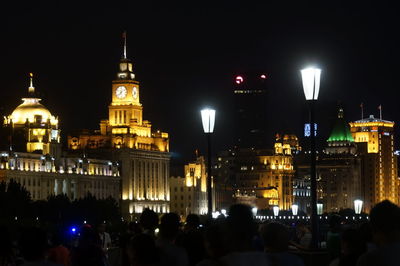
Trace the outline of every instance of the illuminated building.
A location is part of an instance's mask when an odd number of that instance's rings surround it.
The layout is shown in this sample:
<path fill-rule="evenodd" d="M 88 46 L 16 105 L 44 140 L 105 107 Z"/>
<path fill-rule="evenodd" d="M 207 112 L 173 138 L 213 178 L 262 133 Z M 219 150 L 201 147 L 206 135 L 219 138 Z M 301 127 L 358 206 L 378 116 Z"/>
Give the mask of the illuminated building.
<path fill-rule="evenodd" d="M 324 207 L 324 211 L 333 212 L 348 208 L 352 210 L 354 201 L 362 196 L 361 185 L 362 163 L 361 157 L 357 153 L 357 148 L 349 129 L 348 123 L 344 120 L 343 109 L 339 108 L 337 120 L 327 141 L 327 146 L 324 153 L 319 156 L 317 168 L 318 177 L 318 187 L 319 191 L 318 198 Z"/>
<path fill-rule="evenodd" d="M 170 177 L 170 193 L 171 197 L 170 204 L 170 208 L 171 212 L 174 212 L 185 217 L 189 214 L 193 214 L 204 215 L 208 213 L 207 204 L 206 181 L 207 177 L 205 161 L 203 156 L 199 156 L 195 161 L 184 166 L 184 177 Z M 212 199 L 215 199 L 214 195 Z"/>
<path fill-rule="evenodd" d="M 52 115 L 48 109 L 40 103 L 41 99 L 37 95 L 33 83 L 33 75 L 31 72 L 30 77 L 30 85 L 28 89 L 28 96 L 22 99 L 23 103 L 18 106 L 12 113 L 12 114 L 4 118 L 4 125 L 10 136 L 9 147 L 22 151 L 31 152 L 38 152 L 42 154 L 49 154 L 53 156 L 59 156 L 61 151 L 60 138 L 60 130 L 58 127 L 58 118 Z"/>
<path fill-rule="evenodd" d="M 119 200 L 120 190 L 120 178 L 117 164 L 107 160 L 90 159 L 85 157 L 75 157 L 61 156 L 60 137 L 60 130 L 58 126 L 58 119 L 50 113 L 48 109 L 39 103 L 40 99 L 35 93 L 31 73 L 31 78 L 29 90 L 29 97 L 23 98 L 23 103 L 16 108 L 11 115 L 5 117 L 3 130 L 11 137 L 8 146 L 8 151 L 0 151 L 0 181 L 8 181 L 12 179 L 24 186 L 30 193 L 33 200 L 46 200 L 47 196 L 65 194 L 72 200 L 84 197 L 89 193 L 99 199 L 111 197 Z"/>
<path fill-rule="evenodd" d="M 116 79 L 112 81 L 112 100 L 109 106 L 108 119 L 100 121 L 100 130 L 93 133 L 86 131 L 68 137 L 68 148 L 72 151 L 79 151 L 84 150 L 90 154 L 96 154 L 102 151 L 108 156 L 114 156 L 121 164 L 122 190 L 122 209 L 124 214 L 141 213 L 144 208 L 149 208 L 160 213 L 169 211 L 169 162 L 170 158 L 169 149 L 169 137 L 167 133 L 152 129 L 151 123 L 143 118 L 143 107 L 140 101 L 140 94 L 139 83 L 135 78 L 133 70 L 133 64 L 126 56 L 126 43 L 125 41 L 124 54 L 119 64 L 119 69 Z"/>
<path fill-rule="evenodd" d="M 268 77 L 262 73 L 247 73 L 236 76 L 234 83 L 234 102 L 235 106 L 234 123 L 234 132 L 235 136 L 234 145 L 243 148 L 268 148 L 267 140 L 271 137 L 267 133 L 267 125 L 268 125 L 266 117 L 267 113 L 267 83 Z"/>
<path fill-rule="evenodd" d="M 394 122 L 375 118 L 372 114 L 370 117 L 356 121 L 350 123 L 350 127 L 351 133 L 358 147 L 358 151 L 363 160 L 363 169 L 361 182 L 362 194 L 361 198 L 364 202 L 364 210 L 368 211 L 377 203 L 387 199 L 399 205 L 399 181 L 397 173 L 397 158 L 394 154 Z"/>
<path fill-rule="evenodd" d="M 120 180 L 118 167 L 109 161 L 83 158 L 60 158 L 57 164 L 55 158 L 48 155 L 42 155 L 33 153 L 7 152 L 2 151 L 0 155 L 1 160 L 0 165 L 0 181 L 8 181 L 12 179 L 24 186 L 30 193 L 32 200 L 46 200 L 48 196 L 55 195 L 66 195 L 72 200 L 84 197 L 89 193 L 99 199 L 104 199 L 110 197 L 118 200 L 120 193 Z"/>
<path fill-rule="evenodd" d="M 293 179 L 294 175 L 292 149 L 290 145 L 283 144 L 282 139 L 278 138 L 274 150 L 256 149 L 237 149 L 224 152 L 219 155 L 216 165 L 217 171 L 216 186 L 229 182 L 231 185 L 231 193 L 236 203 L 242 203 L 262 209 L 272 208 L 272 206 L 279 206 L 280 209 L 285 210 L 290 209 L 293 202 Z M 217 207 L 224 208 L 227 206 L 216 201 Z"/>

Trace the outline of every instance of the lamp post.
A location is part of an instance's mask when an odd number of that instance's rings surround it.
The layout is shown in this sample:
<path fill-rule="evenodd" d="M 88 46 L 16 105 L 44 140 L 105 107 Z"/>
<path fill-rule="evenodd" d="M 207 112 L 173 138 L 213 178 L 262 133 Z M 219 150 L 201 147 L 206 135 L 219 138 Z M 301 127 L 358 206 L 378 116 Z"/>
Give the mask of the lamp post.
<path fill-rule="evenodd" d="M 316 169 L 316 156 L 315 137 L 316 133 L 315 129 L 314 106 L 319 94 L 321 70 L 316 68 L 307 68 L 300 71 L 301 72 L 303 88 L 306 100 L 309 102 L 310 110 L 310 124 L 311 160 L 310 164 L 311 194 L 311 223 L 312 235 L 311 248 L 318 248 L 318 227 L 317 204 L 317 192 Z"/>
<path fill-rule="evenodd" d="M 212 174 L 211 157 L 211 134 L 213 133 L 215 122 L 215 115 L 216 111 L 213 109 L 206 108 L 202 110 L 201 109 L 201 114 L 203 129 L 207 137 L 208 148 L 207 169 L 207 190 L 208 216 L 211 217 L 212 215 L 212 182 L 211 178 Z"/>
<path fill-rule="evenodd" d="M 323 213 L 323 204 L 321 203 L 317 203 L 317 215 L 322 215 Z"/>
<path fill-rule="evenodd" d="M 354 199 L 354 204 L 355 214 L 361 214 L 363 203 L 363 201 L 358 199 L 356 199 L 355 201 Z"/>
<path fill-rule="evenodd" d="M 295 216 L 297 216 L 298 212 L 298 205 L 297 204 L 293 204 L 291 207 L 292 211 L 292 214 Z"/>
<path fill-rule="evenodd" d="M 279 210 L 280 210 L 278 206 L 274 206 L 273 209 L 274 216 L 277 217 L 279 214 Z"/>

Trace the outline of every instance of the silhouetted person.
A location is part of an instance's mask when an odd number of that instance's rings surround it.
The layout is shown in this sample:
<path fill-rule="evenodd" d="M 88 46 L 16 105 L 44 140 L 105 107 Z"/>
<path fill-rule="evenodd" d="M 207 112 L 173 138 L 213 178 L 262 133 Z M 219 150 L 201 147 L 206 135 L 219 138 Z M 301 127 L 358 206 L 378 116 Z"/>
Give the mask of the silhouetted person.
<path fill-rule="evenodd" d="M 156 245 L 161 249 L 162 255 L 161 260 L 164 266 L 165 265 L 187 266 L 189 262 L 187 254 L 184 248 L 179 247 L 174 243 L 179 233 L 180 219 L 178 215 L 174 213 L 169 213 L 162 216 L 159 228 L 159 237 L 156 242 Z"/>
<path fill-rule="evenodd" d="M 199 266 L 215 266 L 219 265 L 219 259 L 227 254 L 225 243 L 225 235 L 226 231 L 224 227 L 226 226 L 225 219 L 217 219 L 208 224 L 205 228 L 204 233 L 204 243 L 206 254 L 206 258 L 197 264 Z"/>
<path fill-rule="evenodd" d="M 366 249 L 365 244 L 358 230 L 351 228 L 343 231 L 341 235 L 341 252 L 340 257 L 331 262 L 330 266 L 355 266 L 359 257 L 364 253 Z"/>
<path fill-rule="evenodd" d="M 252 247 L 252 240 L 256 233 L 256 227 L 251 209 L 248 205 L 237 204 L 231 206 L 229 210 L 228 216 L 226 219 L 226 223 L 225 244 L 228 249 L 228 254 L 224 256 L 219 260 L 222 265 L 231 266 L 237 266 L 269 265 L 265 252 L 254 251 Z"/>
<path fill-rule="evenodd" d="M 56 233 L 56 235 L 55 233 L 51 239 L 51 241 L 52 247 L 49 249 L 48 254 L 48 260 L 52 262 L 66 266 L 70 265 L 70 253 L 68 249 L 62 244 L 62 241 L 60 235 Z"/>
<path fill-rule="evenodd" d="M 7 228 L 1 225 L 0 230 L 0 266 L 14 266 L 16 263 L 16 257 L 14 253 L 12 241 L 9 232 Z"/>
<path fill-rule="evenodd" d="M 101 246 L 104 252 L 107 254 L 108 249 L 111 247 L 111 238 L 109 233 L 107 232 L 106 231 L 106 224 L 102 223 L 97 226 L 97 232 L 99 236 L 101 244 Z"/>
<path fill-rule="evenodd" d="M 80 234 L 78 245 L 72 252 L 72 257 L 71 261 L 73 266 L 84 266 L 88 265 L 95 266 L 102 266 L 106 265 L 106 259 L 105 254 L 101 247 L 100 239 L 98 235 L 92 228 L 88 227 L 83 227 Z"/>
<path fill-rule="evenodd" d="M 155 238 L 155 229 L 158 227 L 159 221 L 158 215 L 153 211 L 147 208 L 145 209 L 144 209 L 140 217 L 139 222 L 139 223 L 143 229 L 143 233 L 147 234 Z"/>
<path fill-rule="evenodd" d="M 158 248 L 156 247 L 154 239 L 150 236 L 146 234 L 141 233 L 136 235 L 131 238 L 127 247 L 127 252 L 129 260 L 129 264 L 127 265 L 134 266 L 153 266 L 160 265 L 160 253 Z"/>
<path fill-rule="evenodd" d="M 200 222 L 200 217 L 194 214 L 189 214 L 186 218 L 186 222 L 184 226 L 183 234 L 179 236 L 176 242 L 177 245 L 183 247 L 186 251 L 188 255 L 189 261 L 189 265 L 195 265 L 203 259 L 205 255 L 205 250 L 204 246 L 202 233 L 199 228 Z"/>
<path fill-rule="evenodd" d="M 128 245 L 131 239 L 135 236 L 142 233 L 142 229 L 140 225 L 136 222 L 130 222 L 128 225 L 127 232 L 121 236 L 120 240 L 121 260 L 121 264 L 122 266 L 126 266 L 130 265 L 130 264 L 127 252 Z"/>
<path fill-rule="evenodd" d="M 58 265 L 60 264 L 55 264 L 46 260 L 46 253 L 48 249 L 48 244 L 46 232 L 40 229 L 36 228 L 28 228 L 23 232 L 19 241 L 19 245 L 21 253 L 25 261 L 26 262 L 21 265 L 26 266 L 51 266 Z"/>
<path fill-rule="evenodd" d="M 269 261 L 272 265 L 287 266 L 303 266 L 304 264 L 302 260 L 298 257 L 292 254 L 288 253 L 289 239 L 289 232 L 285 226 L 279 223 L 271 222 L 262 226 L 261 231 L 261 235 L 264 242 L 265 250 Z"/>
<path fill-rule="evenodd" d="M 400 208 L 396 205 L 387 200 L 379 203 L 370 211 L 370 222 L 372 230 L 373 239 L 378 248 L 369 252 L 360 257 L 357 264 L 359 266 L 380 265 L 385 266 L 400 265 Z"/>
<path fill-rule="evenodd" d="M 365 245 L 366 249 L 366 251 L 371 251 L 377 248 L 376 244 L 373 241 L 372 231 L 371 226 L 369 222 L 364 222 L 359 228 L 360 234 Z"/>
<path fill-rule="evenodd" d="M 341 216 L 335 214 L 330 217 L 329 222 L 329 230 L 327 233 L 327 244 L 326 242 L 329 259 L 332 260 L 339 257 L 341 253 L 341 245 L 340 247 L 341 239 Z"/>
<path fill-rule="evenodd" d="M 308 249 L 309 249 L 311 243 L 312 235 L 307 225 L 301 222 L 298 222 L 296 226 L 295 237 L 295 239 L 289 243 L 291 244 L 291 245 L 301 250 Z"/>

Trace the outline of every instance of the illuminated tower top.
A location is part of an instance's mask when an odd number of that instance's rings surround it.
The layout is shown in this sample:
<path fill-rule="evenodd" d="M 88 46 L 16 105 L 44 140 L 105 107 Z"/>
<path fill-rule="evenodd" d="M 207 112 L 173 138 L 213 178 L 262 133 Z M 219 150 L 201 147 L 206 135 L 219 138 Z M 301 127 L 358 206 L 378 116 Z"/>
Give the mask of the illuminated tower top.
<path fill-rule="evenodd" d="M 341 141 L 350 142 L 354 142 L 354 140 L 350 132 L 348 125 L 344 119 L 343 108 L 339 108 L 338 113 L 337 119 L 332 131 L 327 141 L 330 142 Z"/>
<path fill-rule="evenodd" d="M 119 71 L 117 74 L 117 78 L 120 80 L 133 80 L 135 79 L 135 75 L 133 72 L 133 65 L 130 59 L 127 58 L 127 34 L 125 31 L 123 34 L 124 45 L 123 46 L 123 55 L 120 61 L 119 67 Z"/>
<path fill-rule="evenodd" d="M 389 137 L 393 138 L 393 134 L 394 122 L 376 118 L 372 114 L 367 118 L 359 120 L 349 123 L 351 128 L 351 132 L 355 142 L 364 142 L 368 143 L 368 153 L 378 153 L 380 149 L 381 137 Z"/>
<path fill-rule="evenodd" d="M 33 85 L 33 75 L 34 74 L 30 73 L 30 85 L 28 88 L 28 97 L 22 99 L 23 103 L 18 106 L 12 113 L 11 115 L 6 118 L 6 124 L 12 123 L 14 125 L 22 125 L 24 126 L 26 122 L 33 123 L 46 123 L 49 121 L 52 126 L 58 126 L 58 119 L 52 115 L 48 109 L 40 103 L 41 99 L 42 98 L 38 98 Z"/>

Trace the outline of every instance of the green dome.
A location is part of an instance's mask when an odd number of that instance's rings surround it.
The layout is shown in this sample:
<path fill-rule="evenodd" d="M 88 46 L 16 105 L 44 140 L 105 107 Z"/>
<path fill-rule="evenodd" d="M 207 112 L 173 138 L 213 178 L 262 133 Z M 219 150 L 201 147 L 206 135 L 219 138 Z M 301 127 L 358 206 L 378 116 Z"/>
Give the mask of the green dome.
<path fill-rule="evenodd" d="M 354 142 L 354 140 L 350 132 L 347 122 L 344 120 L 343 115 L 343 110 L 344 109 L 340 108 L 338 114 L 338 119 L 337 119 L 332 131 L 327 141 L 329 142 L 340 141 Z"/>

